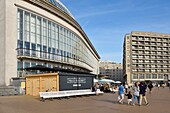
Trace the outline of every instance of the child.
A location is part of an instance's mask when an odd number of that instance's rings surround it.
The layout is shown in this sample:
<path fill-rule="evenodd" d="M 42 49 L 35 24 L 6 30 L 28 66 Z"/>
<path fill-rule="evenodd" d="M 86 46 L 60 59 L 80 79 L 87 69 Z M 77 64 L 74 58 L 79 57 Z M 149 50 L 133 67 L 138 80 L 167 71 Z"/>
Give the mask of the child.
<path fill-rule="evenodd" d="M 127 95 L 126 93 L 126 95 L 128 100 L 126 101 L 128 101 L 128 105 L 131 104 L 132 104 L 132 95 L 130 90 Z"/>

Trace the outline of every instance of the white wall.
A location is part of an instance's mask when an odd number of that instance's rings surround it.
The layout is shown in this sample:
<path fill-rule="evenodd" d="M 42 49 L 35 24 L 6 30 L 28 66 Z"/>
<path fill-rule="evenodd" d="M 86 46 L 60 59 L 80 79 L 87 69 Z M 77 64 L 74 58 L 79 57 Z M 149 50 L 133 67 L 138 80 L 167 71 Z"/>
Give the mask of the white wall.
<path fill-rule="evenodd" d="M 4 72 L 5 68 L 5 55 L 4 57 L 5 51 L 5 0 L 0 0 L 0 85 L 5 85 L 5 70 Z"/>
<path fill-rule="evenodd" d="M 5 25 L 6 23 L 5 32 L 6 33 L 5 40 L 5 58 L 6 56 L 5 61 L 5 78 L 6 76 L 5 80 L 7 86 L 8 84 L 9 86 L 10 82 L 11 77 L 16 77 L 17 75 L 17 50 L 16 52 L 17 44 L 17 9 L 15 5 L 14 4 L 16 0 L 6 0 L 6 15 L 5 19 L 6 19 Z"/>

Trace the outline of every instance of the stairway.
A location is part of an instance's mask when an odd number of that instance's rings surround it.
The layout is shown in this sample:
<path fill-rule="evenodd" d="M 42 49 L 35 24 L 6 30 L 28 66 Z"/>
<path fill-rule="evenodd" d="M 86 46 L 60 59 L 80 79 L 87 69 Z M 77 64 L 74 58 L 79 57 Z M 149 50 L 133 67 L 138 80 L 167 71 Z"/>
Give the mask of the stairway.
<path fill-rule="evenodd" d="M 0 96 L 9 96 L 14 95 L 18 95 L 20 94 L 16 91 L 15 90 L 13 86 L 0 86 Z"/>

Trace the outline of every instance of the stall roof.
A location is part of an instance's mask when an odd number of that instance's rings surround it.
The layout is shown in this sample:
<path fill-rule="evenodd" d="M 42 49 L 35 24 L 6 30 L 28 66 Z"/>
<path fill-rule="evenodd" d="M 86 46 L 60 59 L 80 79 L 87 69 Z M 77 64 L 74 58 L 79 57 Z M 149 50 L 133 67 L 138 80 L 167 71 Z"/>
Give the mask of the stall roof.
<path fill-rule="evenodd" d="M 26 78 L 32 77 L 36 77 L 47 76 L 58 76 L 58 73 L 44 73 L 42 74 L 35 74 L 27 75 Z"/>

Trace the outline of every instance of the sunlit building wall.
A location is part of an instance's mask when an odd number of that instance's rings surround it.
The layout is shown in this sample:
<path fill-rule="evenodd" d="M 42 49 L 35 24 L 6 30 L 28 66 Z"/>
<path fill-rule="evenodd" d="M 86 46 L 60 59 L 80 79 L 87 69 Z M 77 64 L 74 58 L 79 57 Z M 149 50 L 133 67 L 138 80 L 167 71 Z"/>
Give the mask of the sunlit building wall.
<path fill-rule="evenodd" d="M 123 81 L 123 69 L 122 64 L 118 63 L 115 63 L 111 61 L 100 61 L 99 64 L 100 73 L 101 75 L 105 75 L 109 78 L 116 81 Z"/>
<path fill-rule="evenodd" d="M 170 56 L 170 34 L 157 33 L 149 32 L 140 32 L 134 31 L 129 34 L 126 34 L 124 40 L 123 60 L 124 78 L 126 79 L 127 83 L 132 83 L 138 81 L 149 81 L 158 82 L 167 80 L 169 76 L 170 70 L 170 60 L 169 62 Z"/>

